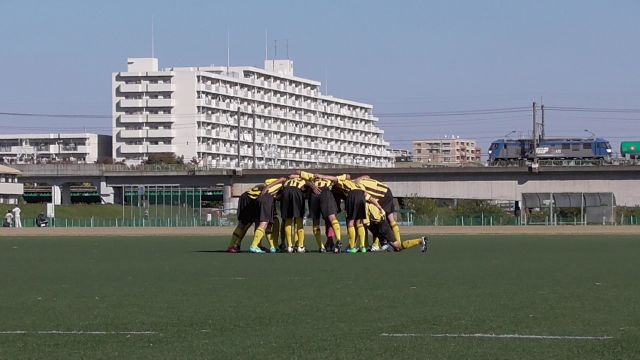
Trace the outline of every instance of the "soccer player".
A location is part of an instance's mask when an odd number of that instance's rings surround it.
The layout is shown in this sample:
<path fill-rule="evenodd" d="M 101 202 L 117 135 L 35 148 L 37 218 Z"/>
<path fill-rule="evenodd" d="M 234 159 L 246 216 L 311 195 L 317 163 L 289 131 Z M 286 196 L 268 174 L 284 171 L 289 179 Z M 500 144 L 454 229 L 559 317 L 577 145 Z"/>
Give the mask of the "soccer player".
<path fill-rule="evenodd" d="M 383 210 L 385 211 L 388 222 L 392 229 L 397 240 L 401 240 L 400 230 L 395 218 L 395 213 L 397 209 L 394 203 L 394 198 L 392 193 L 387 184 L 371 178 L 366 174 L 355 179 L 355 182 L 364 185 L 367 193 L 377 199 Z M 372 249 L 377 246 L 379 249 L 379 242 L 376 240 Z"/>
<path fill-rule="evenodd" d="M 264 184 L 257 185 L 246 191 L 240 196 L 237 212 L 238 225 L 236 227 L 233 233 L 227 252 L 234 253 L 239 252 L 242 240 L 249 228 L 257 219 L 259 214 L 258 199 L 262 193 L 262 191 L 265 187 L 276 183 L 283 180 L 275 178 L 267 179 Z"/>
<path fill-rule="evenodd" d="M 281 215 L 284 222 L 285 237 L 287 242 L 287 250 L 289 253 L 293 252 L 293 232 L 295 228 L 297 247 L 297 252 L 301 253 L 305 252 L 304 241 L 304 234 L 303 219 L 305 212 L 304 191 L 307 187 L 307 181 L 297 174 L 292 174 L 284 183 L 282 187 L 280 201 L 281 209 Z"/>
<path fill-rule="evenodd" d="M 255 253 L 265 253 L 265 250 L 260 249 L 259 244 L 267 232 L 273 231 L 275 218 L 275 204 L 274 206 L 275 197 L 278 196 L 283 184 L 286 180 L 286 178 L 280 178 L 275 181 L 263 187 L 257 201 L 258 206 L 257 215 L 256 228 L 253 241 L 249 249 L 250 252 Z M 270 252 L 275 253 L 276 249 L 273 243 L 273 236 L 269 236 L 267 240 L 270 240 Z"/>
<path fill-rule="evenodd" d="M 362 185 L 352 181 L 349 174 L 343 174 L 335 177 L 326 175 L 316 174 L 316 178 L 333 180 L 335 183 L 334 187 L 343 199 L 345 199 L 345 206 L 347 222 L 347 227 L 349 239 L 349 248 L 346 252 L 355 253 L 359 250 L 356 247 L 356 230 L 361 252 L 366 253 L 366 248 L 365 244 L 366 238 L 366 230 L 364 226 L 364 221 L 366 218 L 366 205 L 368 201 L 378 208 L 383 214 L 384 211 L 379 204 L 378 201 L 366 192 L 366 188 Z"/>
<path fill-rule="evenodd" d="M 426 252 L 429 246 L 429 239 L 426 235 L 416 239 L 402 241 L 395 238 L 395 235 L 391 228 L 385 215 L 379 208 L 371 204 L 367 204 L 368 227 L 372 234 L 379 239 L 383 249 L 391 249 L 395 251 L 399 251 L 421 245 L 421 252 Z"/>
<path fill-rule="evenodd" d="M 325 223 L 327 237 L 329 237 L 329 229 L 333 229 L 333 237 L 335 240 L 334 252 L 339 252 L 342 246 L 341 239 L 341 228 L 336 216 L 338 210 L 335 198 L 331 190 L 333 186 L 334 182 L 328 179 L 317 178 L 311 173 L 301 171 L 299 176 L 308 181 L 312 191 L 309 195 L 308 204 L 309 211 L 313 226 L 313 233 L 319 249 L 321 253 L 326 252 L 325 246 L 321 239 L 320 219 L 323 218 Z"/>

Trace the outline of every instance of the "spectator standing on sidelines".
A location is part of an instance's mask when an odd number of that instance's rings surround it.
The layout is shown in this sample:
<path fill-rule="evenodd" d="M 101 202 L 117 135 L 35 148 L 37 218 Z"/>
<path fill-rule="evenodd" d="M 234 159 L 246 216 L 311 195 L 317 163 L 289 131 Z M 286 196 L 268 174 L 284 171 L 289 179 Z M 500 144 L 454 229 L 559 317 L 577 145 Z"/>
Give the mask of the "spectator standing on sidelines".
<path fill-rule="evenodd" d="M 19 228 L 23 227 L 22 226 L 21 221 L 21 210 L 17 204 L 12 211 L 14 220 L 14 227 Z"/>

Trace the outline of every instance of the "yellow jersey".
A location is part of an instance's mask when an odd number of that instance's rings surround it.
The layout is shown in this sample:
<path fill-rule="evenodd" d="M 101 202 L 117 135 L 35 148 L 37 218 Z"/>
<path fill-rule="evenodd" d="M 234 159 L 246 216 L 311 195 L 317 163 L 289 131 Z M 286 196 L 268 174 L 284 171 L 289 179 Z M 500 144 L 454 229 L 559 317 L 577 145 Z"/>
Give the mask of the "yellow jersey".
<path fill-rule="evenodd" d="M 286 180 L 284 183 L 284 187 L 295 187 L 301 189 L 303 189 L 306 183 L 306 182 L 304 179 L 300 178 L 293 178 Z"/>
<path fill-rule="evenodd" d="M 368 179 L 361 179 L 357 182 L 364 186 L 366 190 L 365 191 L 372 196 L 377 199 L 383 198 L 385 194 L 389 191 L 389 187 L 385 184 L 379 181 L 370 178 Z"/>

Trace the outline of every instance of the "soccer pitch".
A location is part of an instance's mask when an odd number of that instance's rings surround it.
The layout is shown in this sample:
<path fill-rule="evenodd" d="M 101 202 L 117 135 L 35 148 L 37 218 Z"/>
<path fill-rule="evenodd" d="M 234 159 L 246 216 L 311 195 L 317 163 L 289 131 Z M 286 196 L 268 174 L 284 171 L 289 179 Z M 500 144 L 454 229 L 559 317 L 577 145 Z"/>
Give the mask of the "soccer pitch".
<path fill-rule="evenodd" d="M 414 249 L 399 253 L 337 254 L 224 254 L 229 237 L 180 236 L 0 237 L 0 359 L 134 358 L 139 359 L 227 359 L 231 358 L 402 359 L 628 359 L 640 357 L 640 284 L 638 280 L 640 236 L 536 236 L 532 235 L 468 236 L 445 235 L 432 237 L 432 246 L 426 255 Z M 309 236 L 307 242 L 309 250 L 315 241 Z"/>

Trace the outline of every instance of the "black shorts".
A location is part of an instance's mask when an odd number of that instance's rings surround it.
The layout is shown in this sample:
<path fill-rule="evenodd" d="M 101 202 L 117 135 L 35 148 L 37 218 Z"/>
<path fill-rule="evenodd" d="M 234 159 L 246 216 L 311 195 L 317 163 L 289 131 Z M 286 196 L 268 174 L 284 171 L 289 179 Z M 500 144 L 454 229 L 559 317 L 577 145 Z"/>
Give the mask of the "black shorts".
<path fill-rule="evenodd" d="M 379 223 L 372 223 L 369 225 L 369 229 L 373 236 L 379 239 L 381 246 L 388 243 L 392 243 L 396 241 L 394 233 L 386 219 L 385 219 Z"/>
<path fill-rule="evenodd" d="M 315 219 L 320 219 L 321 217 L 325 219 L 330 215 L 336 215 L 338 211 L 336 203 L 334 196 L 332 192 L 329 188 L 321 188 L 321 192 L 319 196 L 312 192 L 309 197 L 308 203 L 310 218 Z"/>
<path fill-rule="evenodd" d="M 296 218 L 300 218 L 304 217 L 305 211 L 305 206 L 304 197 L 301 189 L 291 186 L 286 186 L 281 191 L 281 200 L 280 198 L 281 206 L 281 217 L 284 219 Z"/>
<path fill-rule="evenodd" d="M 392 193 L 389 189 L 382 198 L 378 200 L 378 201 L 380 205 L 387 214 L 396 212 L 397 210 L 396 206 L 395 205 L 394 198 Z"/>
<path fill-rule="evenodd" d="M 263 222 L 272 223 L 275 212 L 274 203 L 274 197 L 269 194 L 263 194 L 258 197 L 257 201 L 259 210 L 258 219 L 257 217 L 258 222 Z"/>
<path fill-rule="evenodd" d="M 346 200 L 345 209 L 347 214 L 346 219 L 349 220 L 362 220 L 366 219 L 366 201 L 365 192 L 362 190 L 351 190 L 348 195 Z"/>
<path fill-rule="evenodd" d="M 247 193 L 243 193 L 239 199 L 237 213 L 237 218 L 239 222 L 246 224 L 250 224 L 254 222 L 257 216 L 258 208 L 258 204 L 257 199 L 252 199 Z"/>

